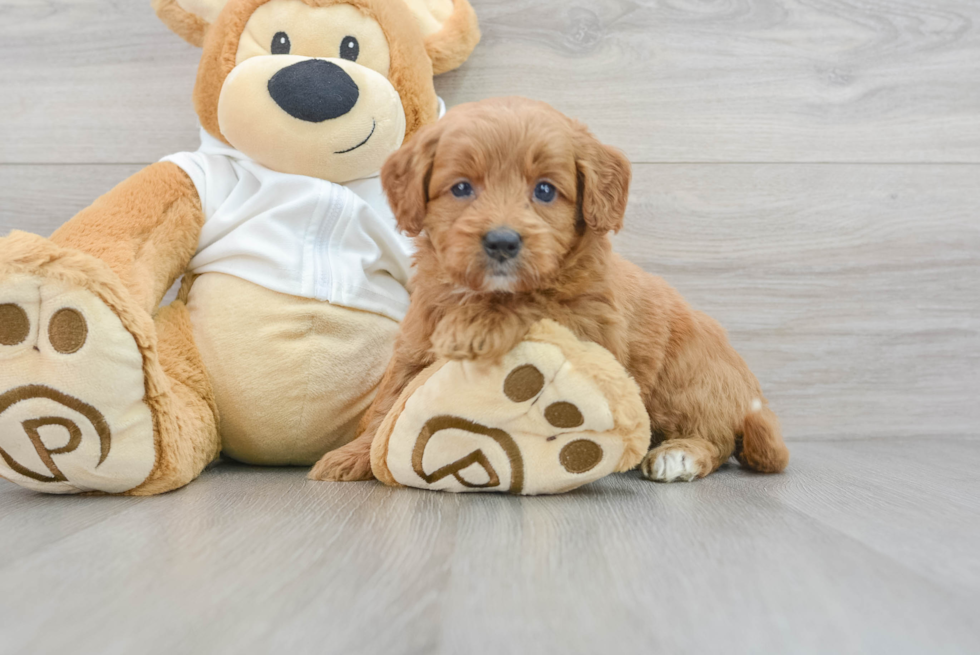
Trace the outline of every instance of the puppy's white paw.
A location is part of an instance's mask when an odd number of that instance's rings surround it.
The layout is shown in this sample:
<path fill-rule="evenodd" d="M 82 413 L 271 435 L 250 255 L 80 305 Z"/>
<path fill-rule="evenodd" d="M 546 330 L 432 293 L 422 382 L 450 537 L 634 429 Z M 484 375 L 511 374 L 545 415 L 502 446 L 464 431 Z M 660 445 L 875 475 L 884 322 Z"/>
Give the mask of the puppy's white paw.
<path fill-rule="evenodd" d="M 659 449 L 649 452 L 641 464 L 641 471 L 646 478 L 659 482 L 691 481 L 704 475 L 704 467 L 688 452 L 684 448 L 675 447 L 671 448 Z"/>

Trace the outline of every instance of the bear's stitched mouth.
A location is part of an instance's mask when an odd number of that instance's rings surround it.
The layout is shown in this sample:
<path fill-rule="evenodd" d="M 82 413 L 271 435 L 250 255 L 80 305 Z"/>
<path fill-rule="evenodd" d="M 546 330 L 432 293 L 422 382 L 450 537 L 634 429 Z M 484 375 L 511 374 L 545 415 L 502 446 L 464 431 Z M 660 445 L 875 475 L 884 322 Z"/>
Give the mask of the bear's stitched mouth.
<path fill-rule="evenodd" d="M 353 151 L 361 147 L 367 143 L 372 137 L 376 130 L 376 120 L 372 119 L 372 128 L 368 136 L 361 142 L 355 146 L 351 148 L 344 150 L 335 152 L 334 154 L 345 154 Z"/>

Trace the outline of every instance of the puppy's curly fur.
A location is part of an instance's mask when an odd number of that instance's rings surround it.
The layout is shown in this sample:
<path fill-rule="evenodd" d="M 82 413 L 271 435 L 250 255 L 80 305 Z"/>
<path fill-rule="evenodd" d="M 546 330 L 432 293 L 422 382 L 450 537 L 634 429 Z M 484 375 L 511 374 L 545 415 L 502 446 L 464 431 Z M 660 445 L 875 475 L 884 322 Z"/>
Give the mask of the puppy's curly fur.
<path fill-rule="evenodd" d="M 743 465 L 760 472 L 781 472 L 789 460 L 775 414 L 769 409 L 755 377 L 729 343 L 723 329 L 709 316 L 693 310 L 672 287 L 615 254 L 607 234 L 622 227 L 631 175 L 630 163 L 621 152 L 598 142 L 585 127 L 545 104 L 520 98 L 501 98 L 459 106 L 434 125 L 425 128 L 385 163 L 381 178 L 400 227 L 417 239 L 416 273 L 410 310 L 402 325 L 394 355 L 375 400 L 361 424 L 360 436 L 348 446 L 327 454 L 312 470 L 313 479 L 351 480 L 370 479 L 370 443 L 380 423 L 410 380 L 438 358 L 499 358 L 519 343 L 536 320 L 550 318 L 610 350 L 638 382 L 653 425 L 652 449 L 640 466 L 645 476 L 659 481 L 688 480 L 708 475 L 734 454 Z M 483 237 L 498 227 L 513 230 L 522 237 L 519 255 L 502 261 L 488 255 Z M 543 181 L 558 193 L 535 193 Z"/>

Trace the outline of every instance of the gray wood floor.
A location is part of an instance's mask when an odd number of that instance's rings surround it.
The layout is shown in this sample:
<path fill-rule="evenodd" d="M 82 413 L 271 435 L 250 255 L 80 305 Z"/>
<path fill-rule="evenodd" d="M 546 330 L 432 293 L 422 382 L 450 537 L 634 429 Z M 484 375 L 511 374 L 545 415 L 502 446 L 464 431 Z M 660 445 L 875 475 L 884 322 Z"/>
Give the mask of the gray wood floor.
<path fill-rule="evenodd" d="M 980 2 L 969 0 L 474 0 L 485 36 L 471 62 L 436 83 L 448 105 L 500 94 L 541 97 L 589 124 L 603 140 L 624 148 L 635 165 L 635 182 L 620 251 L 676 286 L 698 307 L 722 320 L 781 416 L 794 459 L 786 475 L 759 478 L 733 468 L 691 485 L 662 486 L 620 475 L 559 498 L 456 497 L 379 487 L 307 483 L 301 471 L 219 465 L 183 491 L 154 499 L 44 498 L 0 481 L 0 653 L 315 652 L 466 653 L 727 652 L 904 653 L 980 652 L 980 477 L 980 14 Z M 155 21 L 148 0 L 0 0 L 0 235 L 17 228 L 47 234 L 112 185 L 170 152 L 197 148 L 197 126 L 190 100 L 198 54 Z"/>
<path fill-rule="evenodd" d="M 658 485 L 629 474 L 613 476 L 565 496 L 521 499 L 393 490 L 374 483 L 312 483 L 298 470 L 262 470 L 223 464 L 180 492 L 148 499 L 42 497 L 7 484 L 0 488 L 0 653 L 442 653 L 887 653 L 977 653 L 980 649 L 977 609 L 980 605 L 980 440 L 934 438 L 926 447 L 918 438 L 795 443 L 793 469 L 784 475 L 763 478 L 731 467 L 695 484 Z"/>

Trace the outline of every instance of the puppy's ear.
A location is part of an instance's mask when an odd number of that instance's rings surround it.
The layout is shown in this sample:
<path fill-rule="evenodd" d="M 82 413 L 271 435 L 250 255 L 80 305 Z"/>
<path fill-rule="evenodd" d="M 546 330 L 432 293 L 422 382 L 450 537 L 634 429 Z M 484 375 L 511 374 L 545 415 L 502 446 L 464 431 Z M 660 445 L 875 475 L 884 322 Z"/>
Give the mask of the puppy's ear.
<path fill-rule="evenodd" d="M 429 196 L 428 191 L 435 155 L 441 132 L 441 125 L 437 123 L 422 128 L 405 144 L 388 158 L 381 170 L 381 181 L 399 228 L 410 236 L 417 236 L 422 232 Z"/>
<path fill-rule="evenodd" d="M 590 228 L 601 234 L 611 231 L 617 232 L 622 228 L 627 204 L 631 177 L 631 164 L 625 155 L 618 149 L 602 144 L 582 125 L 576 125 L 577 133 L 577 150 L 576 159 L 579 182 L 579 201 L 583 219 Z"/>
<path fill-rule="evenodd" d="M 207 32 L 228 0 L 152 0 L 153 7 L 157 15 L 165 25 L 188 42 L 197 47 L 201 47 Z"/>

